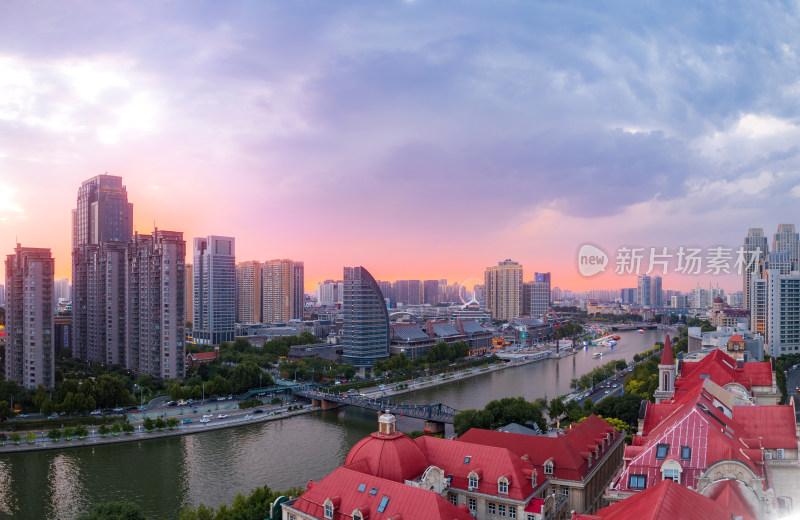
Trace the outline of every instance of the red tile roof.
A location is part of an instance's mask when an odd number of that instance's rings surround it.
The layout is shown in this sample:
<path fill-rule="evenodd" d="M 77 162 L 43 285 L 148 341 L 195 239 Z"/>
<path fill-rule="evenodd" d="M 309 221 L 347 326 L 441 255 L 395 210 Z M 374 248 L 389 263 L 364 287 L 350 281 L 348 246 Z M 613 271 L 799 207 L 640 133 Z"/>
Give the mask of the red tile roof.
<path fill-rule="evenodd" d="M 526 435 L 478 429 L 472 428 L 457 440 L 464 442 L 506 448 L 521 457 L 527 457 L 540 478 L 545 478 L 544 463 L 550 459 L 553 463 L 553 476 L 564 480 L 581 481 L 591 470 L 588 463 L 589 451 L 600 444 L 601 457 L 609 450 L 602 451 L 602 441 L 610 432 L 615 440 L 620 434 L 611 425 L 592 414 L 582 422 L 556 437 Z"/>
<path fill-rule="evenodd" d="M 473 520 L 468 511 L 463 507 L 457 507 L 436 493 L 423 489 L 365 474 L 346 467 L 340 467 L 319 482 L 309 482 L 308 489 L 290 506 L 297 510 L 317 518 L 324 518 L 324 502 L 338 496 L 339 503 L 332 520 L 350 520 L 353 512 L 358 508 L 363 512 L 369 511 L 369 520 L 385 520 L 403 518 L 417 520 Z M 389 498 L 383 513 L 377 510 L 385 496 Z M 373 488 L 377 489 L 374 494 L 370 494 Z M 363 484 L 363 491 L 358 490 Z"/>
<path fill-rule="evenodd" d="M 729 343 L 732 342 L 740 341 L 744 341 L 742 337 L 740 335 L 736 334 L 729 339 Z"/>
<path fill-rule="evenodd" d="M 349 452 L 345 461 L 346 465 L 360 461 L 364 461 L 367 467 L 367 472 L 372 475 L 402 483 L 406 480 L 410 480 L 421 475 L 429 465 L 425 455 L 418 445 L 412 439 L 400 432 L 385 434 L 374 432 L 357 443 Z"/>
<path fill-rule="evenodd" d="M 500 496 L 498 492 L 498 479 L 503 476 L 509 481 L 508 494 L 502 495 L 517 500 L 524 500 L 533 493 L 532 480 L 532 466 L 505 447 L 497 447 L 424 436 L 415 440 L 427 457 L 428 463 L 442 469 L 448 475 L 452 475 L 450 487 L 468 490 L 468 476 L 474 471 L 480 476 L 478 491 L 485 494 Z M 542 473 L 539 472 L 539 484 L 543 481 Z M 469 462 L 464 461 L 469 457 Z"/>
<path fill-rule="evenodd" d="M 761 440 L 762 447 L 770 449 L 796 447 L 797 443 L 795 424 L 795 410 L 793 405 L 775 405 L 773 406 L 734 406 L 733 415 L 741 430 L 742 436 Z"/>
<path fill-rule="evenodd" d="M 667 335 L 665 340 L 665 344 L 663 349 L 662 354 L 660 365 L 674 365 L 675 363 L 673 355 L 671 343 L 669 335 Z"/>
<path fill-rule="evenodd" d="M 749 390 L 754 386 L 772 386 L 772 365 L 768 362 L 744 362 L 742 367 L 737 367 L 737 361 L 720 349 L 716 349 L 698 362 L 683 362 L 680 377 L 675 381 L 676 391 L 680 385 L 695 384 L 700 380 L 700 375 L 706 375 L 719 386 L 723 386 L 731 382 L 739 383 Z"/>
<path fill-rule="evenodd" d="M 710 484 L 703 492 L 705 496 L 724 506 L 734 516 L 740 516 L 745 520 L 757 520 L 758 514 L 752 504 L 745 499 L 744 496 L 752 497 L 752 490 L 747 489 L 745 484 L 739 481 L 726 479 L 717 481 Z"/>
<path fill-rule="evenodd" d="M 573 515 L 573 520 L 730 520 L 732 511 L 727 505 L 711 499 L 684 487 L 668 479 L 644 491 L 600 510 L 594 515 Z M 756 520 L 751 516 L 745 515 L 745 520 Z"/>
<path fill-rule="evenodd" d="M 217 352 L 199 352 L 197 353 L 190 353 L 189 355 L 193 357 L 196 360 L 212 360 L 217 359 Z"/>

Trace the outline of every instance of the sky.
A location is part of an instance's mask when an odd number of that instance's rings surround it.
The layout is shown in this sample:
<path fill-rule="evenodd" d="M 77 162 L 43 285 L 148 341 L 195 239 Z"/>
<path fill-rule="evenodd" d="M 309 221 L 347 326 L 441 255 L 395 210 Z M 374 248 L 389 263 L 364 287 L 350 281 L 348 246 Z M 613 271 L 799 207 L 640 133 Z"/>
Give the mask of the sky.
<path fill-rule="evenodd" d="M 52 248 L 58 277 L 70 276 L 70 216 L 81 182 L 101 173 L 123 176 L 139 233 L 160 229 L 182 231 L 186 239 L 214 234 L 235 236 L 237 261 L 288 258 L 305 261 L 307 291 L 320 280 L 341 278 L 344 265 L 364 265 L 378 280 L 482 277 L 485 268 L 507 258 L 522 263 L 528 280 L 535 271 L 552 272 L 553 285 L 575 290 L 635 286 L 634 276 L 614 273 L 615 253 L 620 247 L 667 248 L 739 248 L 749 227 L 762 227 L 770 238 L 780 223 L 800 223 L 800 2 L 607 2 L 427 0 L 255 1 L 4 1 L 0 18 L 0 254 L 10 254 L 15 245 Z M 679 275 L 670 266 L 663 288 L 685 289 L 709 283 L 740 291 L 740 276 Z M 607 270 L 587 278 L 578 272 L 577 250 L 589 242 L 610 256 Z"/>

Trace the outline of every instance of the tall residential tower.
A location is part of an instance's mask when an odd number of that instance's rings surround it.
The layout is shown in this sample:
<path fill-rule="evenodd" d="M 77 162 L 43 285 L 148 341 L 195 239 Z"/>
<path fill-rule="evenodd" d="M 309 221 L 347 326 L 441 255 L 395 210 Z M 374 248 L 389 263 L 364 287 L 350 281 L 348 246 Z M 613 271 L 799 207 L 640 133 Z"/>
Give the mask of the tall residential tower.
<path fill-rule="evenodd" d="M 206 238 L 194 238 L 193 283 L 193 338 L 196 343 L 206 345 L 216 345 L 222 342 L 233 342 L 235 333 L 236 295 L 235 251 L 235 241 L 234 237 L 210 236 Z"/>

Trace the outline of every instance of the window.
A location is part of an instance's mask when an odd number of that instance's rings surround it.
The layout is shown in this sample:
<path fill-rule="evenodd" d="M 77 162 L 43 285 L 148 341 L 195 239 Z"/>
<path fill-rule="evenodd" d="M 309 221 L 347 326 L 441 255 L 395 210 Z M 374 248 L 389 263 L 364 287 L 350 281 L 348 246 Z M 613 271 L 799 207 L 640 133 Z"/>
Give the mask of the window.
<path fill-rule="evenodd" d="M 296 516 L 290 514 L 289 516 L 289 520 L 296 520 Z"/>
<path fill-rule="evenodd" d="M 369 495 L 374 496 L 377 494 L 378 490 L 378 489 L 374 487 L 369 491 Z"/>
<path fill-rule="evenodd" d="M 464 464 L 469 464 L 470 460 L 471 460 L 471 456 L 466 456 L 464 460 Z"/>
<path fill-rule="evenodd" d="M 517 515 L 516 516 L 517 510 L 516 512 L 516 507 L 512 506 L 509 506 L 509 517 L 513 519 L 515 519 Z"/>
<path fill-rule="evenodd" d="M 669 449 L 670 445 L 668 444 L 658 444 L 657 447 L 656 459 L 661 460 L 665 459 L 669 452 Z"/>
<path fill-rule="evenodd" d="M 366 488 L 366 485 L 364 484 L 360 484 L 358 488 L 359 493 L 360 492 L 364 492 Z"/>
<path fill-rule="evenodd" d="M 681 446 L 681 459 L 686 460 L 692 459 L 691 458 L 691 447 L 687 446 Z"/>
<path fill-rule="evenodd" d="M 469 510 L 473 512 L 476 510 L 476 499 L 474 498 L 469 498 L 468 501 Z"/>
<path fill-rule="evenodd" d="M 680 474 L 679 470 L 675 469 L 664 469 L 663 472 L 663 477 L 665 480 L 668 479 L 672 479 L 675 483 L 680 483 Z"/>
<path fill-rule="evenodd" d="M 457 495 L 453 493 L 448 493 L 448 499 L 452 504 L 457 505 Z"/>
<path fill-rule="evenodd" d="M 562 488 L 562 496 L 567 497 L 569 496 L 569 488 L 565 486 L 563 487 Z"/>
<path fill-rule="evenodd" d="M 385 510 L 389 502 L 390 498 L 390 497 L 386 496 L 382 497 L 381 501 L 378 507 L 378 512 L 383 513 Z"/>
<path fill-rule="evenodd" d="M 477 476 L 473 475 L 469 476 L 468 486 L 470 490 L 479 488 L 478 487 L 478 480 Z"/>
<path fill-rule="evenodd" d="M 553 473 L 553 464 L 549 462 L 546 462 L 544 466 L 544 473 L 547 475 L 552 475 Z"/>
<path fill-rule="evenodd" d="M 498 507 L 498 512 L 499 516 L 501 516 L 505 517 L 506 515 L 506 505 L 502 504 L 501 503 Z"/>
<path fill-rule="evenodd" d="M 352 519 L 355 520 L 363 520 L 363 518 L 361 514 L 357 512 L 354 512 L 352 516 Z"/>
<path fill-rule="evenodd" d="M 536 520 L 535 516 L 532 514 L 527 514 L 526 516 L 526 520 Z"/>
<path fill-rule="evenodd" d="M 498 493 L 503 494 L 508 494 L 508 482 L 504 480 L 502 480 L 498 482 Z"/>
<path fill-rule="evenodd" d="M 489 502 L 488 505 L 488 510 L 489 514 L 494 515 L 496 512 L 496 504 L 491 502 Z"/>
<path fill-rule="evenodd" d="M 327 502 L 324 506 L 324 517 L 327 519 L 332 519 L 333 517 L 333 508 L 332 504 L 328 503 Z"/>
<path fill-rule="evenodd" d="M 645 489 L 646 485 L 646 475 L 641 475 L 631 474 L 629 481 L 629 487 L 632 489 L 636 489 L 640 490 Z"/>

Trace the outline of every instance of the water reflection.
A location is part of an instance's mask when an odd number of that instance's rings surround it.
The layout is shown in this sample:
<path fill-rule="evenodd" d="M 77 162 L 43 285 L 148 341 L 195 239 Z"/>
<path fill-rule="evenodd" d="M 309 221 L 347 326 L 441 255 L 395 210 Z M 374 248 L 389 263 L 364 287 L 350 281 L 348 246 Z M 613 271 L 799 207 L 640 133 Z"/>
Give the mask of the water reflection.
<path fill-rule="evenodd" d="M 56 455 L 49 464 L 49 479 L 50 487 L 49 508 L 55 518 L 74 518 L 83 511 L 79 501 L 81 485 L 81 469 L 74 457 L 67 450 Z"/>

